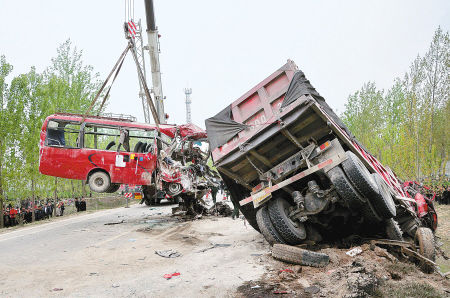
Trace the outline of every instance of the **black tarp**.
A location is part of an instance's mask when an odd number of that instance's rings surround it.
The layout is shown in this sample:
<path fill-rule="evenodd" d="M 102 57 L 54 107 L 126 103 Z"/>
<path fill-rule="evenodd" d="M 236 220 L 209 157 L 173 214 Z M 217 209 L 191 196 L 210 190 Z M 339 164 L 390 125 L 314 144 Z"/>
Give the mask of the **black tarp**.
<path fill-rule="evenodd" d="M 306 78 L 302 71 L 297 71 L 294 75 L 288 88 L 286 92 L 285 98 L 282 103 L 281 108 L 283 108 L 295 101 L 299 98 L 304 95 L 311 95 L 315 97 L 321 97 L 319 93 L 315 89 Z"/>
<path fill-rule="evenodd" d="M 207 132 L 208 140 L 212 149 L 214 149 L 223 145 L 231 139 L 241 131 L 247 128 L 247 125 L 239 123 L 231 119 L 231 105 L 230 105 L 213 117 L 209 118 L 205 120 L 205 124 Z"/>
<path fill-rule="evenodd" d="M 331 108 L 326 102 L 324 98 L 320 95 L 306 78 L 303 72 L 299 70 L 295 73 L 286 93 L 285 98 L 282 103 L 281 108 L 282 109 L 295 101 L 304 95 L 311 95 L 325 111 L 333 120 L 333 121 L 347 133 L 350 138 L 354 140 L 363 148 L 365 148 L 357 141 L 356 141 L 354 136 L 341 120 L 334 112 Z"/>

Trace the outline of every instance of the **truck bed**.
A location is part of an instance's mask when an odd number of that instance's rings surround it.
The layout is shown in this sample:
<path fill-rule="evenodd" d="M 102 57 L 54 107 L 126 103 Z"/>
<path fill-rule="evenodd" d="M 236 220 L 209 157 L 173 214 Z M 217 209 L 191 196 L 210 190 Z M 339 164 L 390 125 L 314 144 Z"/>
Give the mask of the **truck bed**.
<path fill-rule="evenodd" d="M 306 78 L 293 61 L 288 60 L 286 64 L 266 78 L 215 116 L 207 119 L 205 123 L 211 147 L 213 160 L 219 172 L 249 190 L 256 186 L 260 181 L 261 172 L 267 171 L 296 153 L 312 142 L 319 143 L 337 137 L 345 149 L 353 152 L 365 163 L 369 171 L 380 173 L 392 189 L 393 193 L 404 196 L 400 183 L 396 177 L 389 168 L 385 167 L 360 144 Z"/>

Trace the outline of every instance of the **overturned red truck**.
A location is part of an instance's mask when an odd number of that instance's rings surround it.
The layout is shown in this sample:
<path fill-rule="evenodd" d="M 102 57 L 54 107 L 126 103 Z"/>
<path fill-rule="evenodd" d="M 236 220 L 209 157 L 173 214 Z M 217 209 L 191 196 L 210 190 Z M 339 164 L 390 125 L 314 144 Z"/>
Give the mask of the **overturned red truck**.
<path fill-rule="evenodd" d="M 157 125 L 136 122 L 133 118 L 122 115 L 86 116 L 67 113 L 59 113 L 47 117 L 42 126 L 40 137 L 40 152 L 39 169 L 42 174 L 59 177 L 86 181 L 92 191 L 112 193 L 117 191 L 121 184 L 143 185 L 144 199 L 146 204 L 158 203 L 163 197 L 178 203 L 181 198 L 187 202 L 203 196 L 209 189 L 213 174 L 206 165 L 208 153 L 202 143 L 206 143 L 206 135 L 205 131 L 192 124 L 180 125 Z"/>
<path fill-rule="evenodd" d="M 341 239 L 350 235 L 372 236 L 401 240 L 405 237 L 415 238 L 420 244 L 420 248 L 433 246 L 433 232 L 437 226 L 437 219 L 432 200 L 403 183 L 398 178 L 388 167 L 381 164 L 353 135 L 291 60 L 213 117 L 205 121 L 214 163 L 231 194 L 232 200 L 237 203 L 248 221 L 254 228 L 262 233 L 269 243 L 299 244 L 307 240 L 317 241 Z M 431 253 L 425 257 L 433 258 Z"/>

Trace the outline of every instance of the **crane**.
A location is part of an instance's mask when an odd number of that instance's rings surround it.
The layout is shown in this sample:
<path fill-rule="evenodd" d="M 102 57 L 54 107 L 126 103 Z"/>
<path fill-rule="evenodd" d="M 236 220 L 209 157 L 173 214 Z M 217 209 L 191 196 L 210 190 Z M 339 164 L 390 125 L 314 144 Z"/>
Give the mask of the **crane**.
<path fill-rule="evenodd" d="M 159 56 L 160 49 L 159 48 L 159 36 L 158 29 L 155 22 L 155 16 L 154 11 L 153 0 L 145 0 L 145 5 L 147 26 L 148 48 L 150 59 L 152 78 L 153 91 L 155 98 L 155 102 L 157 113 L 159 118 L 159 122 L 162 124 L 166 123 L 166 116 L 164 110 L 164 99 L 162 87 L 160 67 Z"/>

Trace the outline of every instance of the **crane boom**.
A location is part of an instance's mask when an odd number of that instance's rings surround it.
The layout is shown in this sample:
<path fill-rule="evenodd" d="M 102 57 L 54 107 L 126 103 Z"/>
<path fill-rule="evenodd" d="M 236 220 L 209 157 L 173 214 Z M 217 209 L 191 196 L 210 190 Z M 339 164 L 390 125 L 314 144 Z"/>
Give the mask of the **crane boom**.
<path fill-rule="evenodd" d="M 148 46 L 150 58 L 152 81 L 153 88 L 153 92 L 155 96 L 155 101 L 159 122 L 162 124 L 166 123 L 166 119 L 164 109 L 164 98 L 162 89 L 161 74 L 160 70 L 159 53 L 159 38 L 158 29 L 155 22 L 154 9 L 153 4 L 153 0 L 145 0 L 146 17 L 147 23 Z"/>

